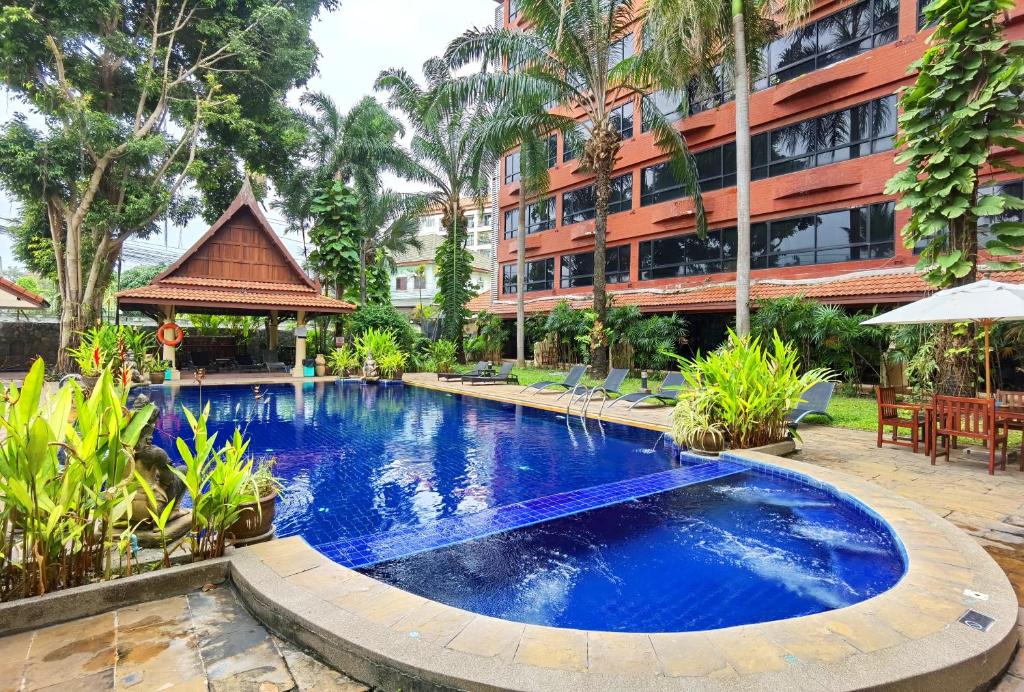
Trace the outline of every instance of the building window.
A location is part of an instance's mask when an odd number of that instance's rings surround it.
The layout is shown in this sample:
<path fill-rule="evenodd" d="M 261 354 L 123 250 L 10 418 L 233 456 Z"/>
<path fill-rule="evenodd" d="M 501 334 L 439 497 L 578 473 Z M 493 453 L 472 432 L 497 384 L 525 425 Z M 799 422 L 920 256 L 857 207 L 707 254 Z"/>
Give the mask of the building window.
<path fill-rule="evenodd" d="M 426 284 L 427 284 L 425 276 L 419 276 L 417 275 L 413 277 L 414 282 L 413 287 L 416 290 L 422 290 L 427 288 Z"/>
<path fill-rule="evenodd" d="M 868 51 L 873 48 L 893 42 L 898 38 L 898 0 L 865 0 L 803 27 L 775 41 L 768 47 L 764 62 L 768 73 L 755 83 L 755 89 L 766 88 Z"/>
<path fill-rule="evenodd" d="M 562 224 L 566 225 L 583 222 L 596 217 L 596 187 L 592 184 L 563 193 L 562 201 L 563 211 Z M 609 214 L 630 210 L 632 206 L 632 173 L 627 173 L 610 180 Z"/>
<path fill-rule="evenodd" d="M 503 239 L 512 239 L 517 236 L 518 228 L 518 209 L 513 209 L 504 212 L 504 224 Z"/>
<path fill-rule="evenodd" d="M 511 26 L 517 20 L 520 10 L 520 0 L 509 0 L 509 18 L 508 22 Z"/>
<path fill-rule="evenodd" d="M 609 70 L 613 68 L 627 58 L 631 57 L 634 53 L 634 38 L 633 34 L 629 34 L 609 45 L 609 55 L 608 64 Z"/>
<path fill-rule="evenodd" d="M 613 109 L 609 115 L 611 128 L 620 135 L 620 139 L 624 140 L 632 138 L 633 134 L 634 108 L 633 101 L 628 101 Z"/>
<path fill-rule="evenodd" d="M 713 109 L 734 99 L 734 91 L 721 65 L 715 67 L 709 80 L 692 80 L 687 88 L 689 113 L 691 115 Z"/>
<path fill-rule="evenodd" d="M 553 196 L 544 200 L 537 202 L 528 205 L 526 210 L 527 226 L 527 233 L 530 234 L 552 229 L 555 225 L 555 200 Z"/>
<path fill-rule="evenodd" d="M 662 90 L 653 93 L 648 96 L 647 104 L 653 104 L 668 122 L 674 122 L 684 117 L 684 112 L 682 103 L 683 99 L 679 92 L 666 90 Z M 642 117 L 642 132 L 648 132 L 651 128 L 650 118 Z"/>
<path fill-rule="evenodd" d="M 578 140 L 575 147 L 569 139 L 564 138 L 563 147 L 563 163 L 574 160 L 585 145 L 586 141 L 589 140 L 591 131 L 593 126 L 591 120 L 587 119 L 579 124 L 576 128 L 576 136 Z"/>
<path fill-rule="evenodd" d="M 408 278 L 400 276 L 395 278 L 395 286 L 396 290 L 401 291 L 407 290 L 407 286 Z"/>
<path fill-rule="evenodd" d="M 526 262 L 525 292 L 554 289 L 554 257 Z M 502 292 L 508 294 L 515 294 L 517 290 L 517 266 L 514 264 L 502 265 Z"/>
<path fill-rule="evenodd" d="M 686 196 L 683 184 L 677 180 L 669 162 L 664 162 L 642 169 L 641 176 L 641 206 L 645 206 L 681 198 Z"/>
<path fill-rule="evenodd" d="M 518 151 L 507 155 L 505 158 L 505 173 L 504 180 L 505 184 L 510 184 L 520 180 L 521 174 L 520 167 L 521 165 L 520 152 Z"/>
<path fill-rule="evenodd" d="M 700 152 L 693 155 L 697 167 L 699 184 L 701 192 L 707 192 L 736 185 L 736 153 L 735 142 L 731 142 L 724 145 Z"/>
<path fill-rule="evenodd" d="M 560 259 L 560 288 L 566 288 L 593 286 L 594 264 L 594 252 L 587 252 L 569 255 L 563 255 Z M 627 283 L 630 278 L 630 245 L 624 245 L 606 249 L 606 283 Z"/>
<path fill-rule="evenodd" d="M 548 137 L 546 144 L 547 148 L 547 164 L 548 168 L 554 167 L 557 163 L 557 135 L 552 134 L 552 135 Z"/>
<path fill-rule="evenodd" d="M 799 266 L 892 257 L 895 249 L 894 203 L 888 202 L 863 207 L 775 221 L 753 224 L 751 231 L 752 268 L 758 269 Z M 736 260 L 736 228 L 708 231 L 706 241 L 692 233 L 640 243 L 640 280 L 649 280 L 734 271 Z"/>
<path fill-rule="evenodd" d="M 897 124 L 896 97 L 892 95 L 874 101 L 786 126 L 752 137 L 752 179 L 756 180 L 859 157 L 892 149 Z"/>

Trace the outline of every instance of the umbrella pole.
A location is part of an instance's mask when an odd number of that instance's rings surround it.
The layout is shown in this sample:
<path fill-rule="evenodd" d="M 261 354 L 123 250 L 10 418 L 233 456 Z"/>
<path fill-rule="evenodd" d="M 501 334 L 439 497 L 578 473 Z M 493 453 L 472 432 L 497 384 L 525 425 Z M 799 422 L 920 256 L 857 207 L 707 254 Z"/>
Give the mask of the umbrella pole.
<path fill-rule="evenodd" d="M 990 355 L 990 322 L 988 321 L 983 322 L 984 329 L 985 351 L 985 370 L 986 392 L 986 398 L 991 398 L 991 378 Z"/>

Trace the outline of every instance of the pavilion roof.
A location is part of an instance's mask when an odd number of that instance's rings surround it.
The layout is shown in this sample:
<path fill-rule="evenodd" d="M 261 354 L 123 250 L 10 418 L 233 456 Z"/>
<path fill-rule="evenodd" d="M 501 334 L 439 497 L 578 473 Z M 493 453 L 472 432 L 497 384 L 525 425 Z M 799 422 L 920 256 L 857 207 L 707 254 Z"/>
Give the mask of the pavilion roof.
<path fill-rule="evenodd" d="M 246 179 L 234 201 L 205 234 L 148 286 L 122 291 L 117 294 L 118 304 L 122 309 L 136 309 L 150 312 L 170 306 L 184 312 L 231 314 L 266 314 L 272 310 L 279 313 L 334 314 L 352 312 L 354 305 L 321 294 L 320 285 L 306 274 L 285 247 L 263 214 Z"/>

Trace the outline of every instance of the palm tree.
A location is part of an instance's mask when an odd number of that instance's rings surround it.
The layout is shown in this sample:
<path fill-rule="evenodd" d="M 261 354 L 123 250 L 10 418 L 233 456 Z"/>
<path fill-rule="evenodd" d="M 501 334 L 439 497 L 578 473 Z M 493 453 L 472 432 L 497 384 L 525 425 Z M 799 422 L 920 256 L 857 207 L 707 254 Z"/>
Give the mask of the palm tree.
<path fill-rule="evenodd" d="M 518 101 L 498 102 L 483 128 L 481 144 L 486 148 L 486 156 L 493 161 L 498 161 L 510 148 L 520 146 L 520 192 L 518 200 L 516 322 L 517 365 L 522 368 L 526 366 L 525 347 L 525 294 L 527 216 L 528 202 L 534 196 L 539 204 L 550 183 L 548 137 L 542 137 L 534 125 L 536 117 L 544 114 L 543 103 L 535 98 L 525 98 Z M 525 119 L 526 126 L 521 129 L 516 128 L 523 125 Z M 456 92 L 460 85 L 455 82 Z"/>
<path fill-rule="evenodd" d="M 650 0 L 645 28 L 663 85 L 685 92 L 696 76 L 699 81 L 713 79 L 715 67 L 732 74 L 736 105 L 737 229 L 736 310 L 736 331 L 741 337 L 750 333 L 750 261 L 751 257 L 750 214 L 751 146 L 749 111 L 750 73 L 757 74 L 762 67 L 763 49 L 781 32 L 776 16 L 785 16 L 787 25 L 795 25 L 813 9 L 814 0 Z"/>
<path fill-rule="evenodd" d="M 596 200 L 593 305 L 598 318 L 591 334 L 593 369 L 599 374 L 607 371 L 608 355 L 603 326 L 607 315 L 606 280 L 606 238 L 611 179 L 621 140 L 613 119 L 614 99 L 632 95 L 640 100 L 645 119 L 662 150 L 670 153 L 672 170 L 693 198 L 699 233 L 704 233 L 705 221 L 694 162 L 679 131 L 666 120 L 646 92 L 648 85 L 638 71 L 613 68 L 622 61 L 625 44 L 643 14 L 640 1 L 622 0 L 520 0 L 520 12 L 531 26 L 528 32 L 507 28 L 471 29 L 451 43 L 445 54 L 450 67 L 459 68 L 475 61 L 514 67 L 506 72 L 485 72 L 466 78 L 462 96 L 517 104 L 534 98 L 542 103 L 555 103 L 564 115 L 548 112 L 522 115 L 508 120 L 506 127 L 519 133 L 531 130 L 538 132 L 562 131 L 566 146 L 579 153 L 580 170 L 594 174 Z"/>
<path fill-rule="evenodd" d="M 382 257 L 390 268 L 394 268 L 394 257 L 410 249 L 420 249 L 422 245 L 419 236 L 419 216 L 425 203 L 423 195 L 410 195 L 379 189 L 359 198 L 361 232 L 359 266 L 359 302 L 365 305 L 367 301 L 367 266 Z"/>
<path fill-rule="evenodd" d="M 472 256 L 466 248 L 468 238 L 463 220 L 461 201 L 464 197 L 474 198 L 481 207 L 489 180 L 487 167 L 479 153 L 482 149 L 479 143 L 485 115 L 480 108 L 438 108 L 436 103 L 439 90 L 452 81 L 451 71 L 437 58 L 426 61 L 423 70 L 428 83 L 423 87 L 403 69 L 386 70 L 379 75 L 375 88 L 389 92 L 388 104 L 403 114 L 412 127 L 411 160 L 403 173 L 406 178 L 431 188 L 422 195 L 426 203 L 441 210 L 441 223 L 446 232 L 446 239 L 439 248 L 437 257 L 439 292 L 438 298 L 444 317 L 443 327 L 444 337 L 458 344 L 461 352 L 463 327 L 467 317 L 465 305 L 474 296 L 470 289 Z"/>

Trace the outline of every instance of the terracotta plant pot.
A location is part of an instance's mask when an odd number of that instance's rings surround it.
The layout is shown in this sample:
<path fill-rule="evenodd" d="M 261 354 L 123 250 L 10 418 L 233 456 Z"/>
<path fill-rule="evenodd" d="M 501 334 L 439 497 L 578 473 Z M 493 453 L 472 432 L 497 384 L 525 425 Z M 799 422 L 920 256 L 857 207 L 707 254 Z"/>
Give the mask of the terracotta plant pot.
<path fill-rule="evenodd" d="M 253 539 L 268 540 L 272 534 L 276 505 L 277 491 L 273 491 L 268 495 L 264 496 L 256 503 L 248 503 L 241 506 L 242 512 L 239 518 L 226 532 L 228 537 L 236 545 L 244 545 L 259 541 Z"/>
<path fill-rule="evenodd" d="M 158 371 L 153 371 L 149 373 L 150 383 L 156 385 L 163 384 L 165 381 L 165 373 L 162 369 Z"/>
<path fill-rule="evenodd" d="M 326 374 L 326 365 L 316 364 L 315 367 L 315 372 L 317 377 L 324 377 Z"/>

